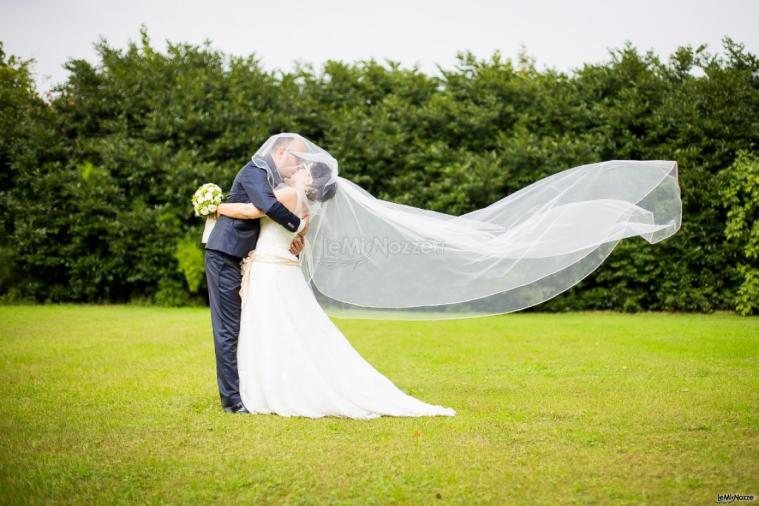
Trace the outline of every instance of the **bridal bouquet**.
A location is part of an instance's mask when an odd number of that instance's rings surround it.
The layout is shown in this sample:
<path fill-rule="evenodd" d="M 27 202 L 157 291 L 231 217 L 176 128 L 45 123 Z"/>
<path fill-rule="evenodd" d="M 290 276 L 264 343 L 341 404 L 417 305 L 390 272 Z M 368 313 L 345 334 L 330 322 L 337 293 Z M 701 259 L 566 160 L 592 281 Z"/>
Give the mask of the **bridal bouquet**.
<path fill-rule="evenodd" d="M 222 200 L 222 193 L 221 189 L 218 185 L 211 183 L 206 183 L 197 189 L 192 198 L 192 202 L 196 216 L 202 216 L 206 217 L 205 226 L 202 237 L 202 243 L 206 243 L 213 227 L 216 221 L 215 213 Z"/>

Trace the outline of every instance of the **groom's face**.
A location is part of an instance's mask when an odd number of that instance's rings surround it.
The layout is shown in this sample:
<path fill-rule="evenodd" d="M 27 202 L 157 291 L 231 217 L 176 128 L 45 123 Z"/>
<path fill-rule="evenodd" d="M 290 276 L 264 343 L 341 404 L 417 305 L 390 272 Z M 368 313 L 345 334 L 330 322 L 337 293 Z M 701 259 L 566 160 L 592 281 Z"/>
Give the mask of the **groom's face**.
<path fill-rule="evenodd" d="M 292 154 L 305 151 L 306 147 L 304 142 L 299 139 L 295 139 L 288 144 L 286 148 L 280 148 L 273 158 L 279 173 L 284 177 L 289 177 L 302 168 L 303 168 L 302 160 Z"/>

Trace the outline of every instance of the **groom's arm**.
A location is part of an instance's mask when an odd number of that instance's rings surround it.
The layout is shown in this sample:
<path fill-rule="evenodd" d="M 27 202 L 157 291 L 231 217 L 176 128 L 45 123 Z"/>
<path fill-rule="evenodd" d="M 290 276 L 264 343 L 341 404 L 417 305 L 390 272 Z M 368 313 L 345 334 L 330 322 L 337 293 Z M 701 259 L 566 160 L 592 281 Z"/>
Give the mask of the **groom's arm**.
<path fill-rule="evenodd" d="M 244 170 L 240 181 L 252 204 L 273 220 L 292 232 L 300 231 L 301 227 L 301 219 L 293 213 L 277 200 L 270 184 L 265 170 L 254 166 L 250 166 Z"/>

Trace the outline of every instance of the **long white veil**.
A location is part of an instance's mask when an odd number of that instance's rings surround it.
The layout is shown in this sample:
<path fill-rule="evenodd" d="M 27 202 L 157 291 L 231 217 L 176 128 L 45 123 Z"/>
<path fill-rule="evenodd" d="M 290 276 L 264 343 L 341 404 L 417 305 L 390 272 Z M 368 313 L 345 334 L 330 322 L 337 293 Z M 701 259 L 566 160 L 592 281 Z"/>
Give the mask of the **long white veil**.
<path fill-rule="evenodd" d="M 336 189 L 328 199 L 311 202 L 311 223 L 301 264 L 305 275 L 322 307 L 331 315 L 339 317 L 394 319 L 448 319 L 507 313 L 537 305 L 567 290 L 596 269 L 622 239 L 638 235 L 653 245 L 671 236 L 680 228 L 682 216 L 677 161 L 613 160 L 574 167 L 544 178 L 480 210 L 457 216 L 379 200 L 347 179 L 337 176 L 337 161 L 334 166 Z"/>

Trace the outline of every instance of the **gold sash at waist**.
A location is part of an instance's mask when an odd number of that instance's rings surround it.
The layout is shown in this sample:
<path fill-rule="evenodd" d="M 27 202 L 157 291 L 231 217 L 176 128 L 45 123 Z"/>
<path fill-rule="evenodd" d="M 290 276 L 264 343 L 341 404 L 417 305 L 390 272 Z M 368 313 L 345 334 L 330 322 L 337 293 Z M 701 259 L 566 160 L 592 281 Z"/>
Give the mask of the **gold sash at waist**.
<path fill-rule="evenodd" d="M 300 266 L 300 262 L 296 259 L 280 256 L 258 252 L 254 251 L 250 252 L 248 256 L 243 259 L 242 263 L 244 264 L 256 261 L 281 264 L 286 265 Z"/>

